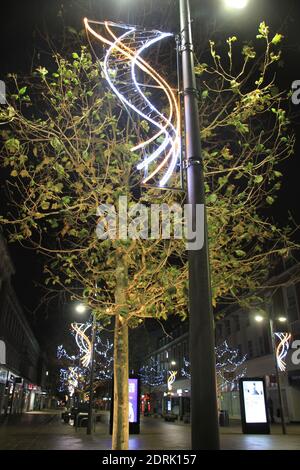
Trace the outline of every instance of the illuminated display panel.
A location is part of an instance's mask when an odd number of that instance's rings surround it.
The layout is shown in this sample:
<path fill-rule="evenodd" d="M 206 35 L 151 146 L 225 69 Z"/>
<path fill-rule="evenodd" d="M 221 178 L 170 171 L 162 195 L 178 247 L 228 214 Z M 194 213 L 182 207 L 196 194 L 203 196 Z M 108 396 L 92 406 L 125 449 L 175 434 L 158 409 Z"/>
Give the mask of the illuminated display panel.
<path fill-rule="evenodd" d="M 246 423 L 267 423 L 266 405 L 264 391 L 263 382 L 260 380 L 251 380 L 247 381 L 243 380 L 243 389 L 245 412 L 245 417 Z"/>
<path fill-rule="evenodd" d="M 129 385 L 129 422 L 132 423 L 137 423 L 138 421 L 138 399 L 139 401 L 138 392 L 138 379 L 136 378 L 129 378 L 128 387 Z"/>

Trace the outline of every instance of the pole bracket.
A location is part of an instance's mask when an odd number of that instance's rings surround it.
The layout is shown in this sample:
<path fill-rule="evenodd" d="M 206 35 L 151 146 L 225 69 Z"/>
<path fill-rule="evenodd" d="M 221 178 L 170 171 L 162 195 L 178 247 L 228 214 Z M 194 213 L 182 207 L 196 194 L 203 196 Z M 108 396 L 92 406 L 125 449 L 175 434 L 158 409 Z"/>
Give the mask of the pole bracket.
<path fill-rule="evenodd" d="M 188 169 L 189 167 L 199 165 L 203 170 L 203 162 L 202 158 L 198 157 L 190 157 L 192 158 L 185 159 L 182 164 L 183 168 L 184 169 Z"/>
<path fill-rule="evenodd" d="M 180 41 L 179 44 L 179 52 L 182 53 L 186 51 L 193 53 L 194 53 L 194 48 L 192 43 L 185 42 L 184 46 L 182 43 L 182 41 Z"/>
<path fill-rule="evenodd" d="M 192 88 L 192 87 L 190 88 L 185 88 L 183 91 L 183 95 L 185 96 L 189 94 L 191 94 L 195 96 L 197 99 L 200 95 L 200 91 L 196 88 Z"/>

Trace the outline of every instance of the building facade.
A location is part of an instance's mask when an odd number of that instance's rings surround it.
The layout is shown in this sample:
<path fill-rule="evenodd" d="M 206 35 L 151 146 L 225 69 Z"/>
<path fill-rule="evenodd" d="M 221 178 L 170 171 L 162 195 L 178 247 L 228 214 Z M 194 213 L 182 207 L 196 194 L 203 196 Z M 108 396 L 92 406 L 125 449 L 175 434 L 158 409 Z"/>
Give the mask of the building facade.
<path fill-rule="evenodd" d="M 289 343 L 289 351 L 284 359 L 286 370 L 279 373 L 284 409 L 285 418 L 287 422 L 300 422 L 300 349 L 297 354 L 297 347 L 300 347 L 300 264 L 295 264 L 269 281 L 269 287 L 263 289 L 259 294 L 261 300 L 256 302 L 251 308 L 241 308 L 237 306 L 233 306 L 221 312 L 215 326 L 216 344 L 217 348 L 225 344 L 232 350 L 237 351 L 236 363 L 245 356 L 246 360 L 243 364 L 243 374 L 248 377 L 264 377 L 269 401 L 272 405 L 272 417 L 276 423 L 280 421 L 280 411 L 275 366 L 275 356 L 274 351 L 279 343 L 272 344 L 270 325 L 270 318 L 273 322 L 273 332 L 288 332 L 292 334 Z M 160 386 L 152 387 L 152 392 L 158 396 L 161 403 L 158 412 L 163 413 L 168 411 L 177 414 L 182 417 L 189 412 L 190 382 L 187 369 L 188 357 L 188 324 L 186 323 L 171 332 L 169 336 L 165 336 L 158 341 L 158 347 L 150 355 L 157 365 L 157 371 L 165 371 L 165 384 Z M 231 418 L 240 418 L 240 406 L 238 386 L 238 380 L 234 380 L 234 375 L 222 389 L 219 398 L 219 408 L 227 410 Z M 176 377 L 171 390 L 167 390 L 167 376 L 172 370 L 176 370 Z M 238 379 L 240 372 L 238 367 L 235 373 Z M 144 389 L 149 397 L 149 387 Z"/>
<path fill-rule="evenodd" d="M 39 345 L 19 303 L 11 282 L 11 278 L 14 273 L 13 265 L 9 255 L 5 241 L 0 234 L 0 352 L 0 396 L 0 415 L 4 415 L 24 412 L 39 408 L 42 404 L 46 392 L 42 390 L 42 386 L 46 373 Z"/>

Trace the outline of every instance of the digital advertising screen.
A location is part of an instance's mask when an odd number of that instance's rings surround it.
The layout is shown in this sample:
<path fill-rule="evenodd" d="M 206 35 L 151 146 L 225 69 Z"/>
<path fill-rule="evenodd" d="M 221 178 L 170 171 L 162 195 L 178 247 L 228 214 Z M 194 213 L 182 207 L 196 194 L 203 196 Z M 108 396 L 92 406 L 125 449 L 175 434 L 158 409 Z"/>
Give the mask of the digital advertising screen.
<path fill-rule="evenodd" d="M 251 380 L 249 381 L 243 381 L 243 389 L 245 412 L 245 417 L 246 423 L 267 423 L 266 405 L 264 391 L 263 381 L 259 380 Z"/>
<path fill-rule="evenodd" d="M 138 379 L 136 378 L 129 378 L 129 384 L 128 382 L 129 388 L 129 422 L 132 423 L 137 423 L 138 421 L 138 398 L 139 400 L 138 393 Z"/>

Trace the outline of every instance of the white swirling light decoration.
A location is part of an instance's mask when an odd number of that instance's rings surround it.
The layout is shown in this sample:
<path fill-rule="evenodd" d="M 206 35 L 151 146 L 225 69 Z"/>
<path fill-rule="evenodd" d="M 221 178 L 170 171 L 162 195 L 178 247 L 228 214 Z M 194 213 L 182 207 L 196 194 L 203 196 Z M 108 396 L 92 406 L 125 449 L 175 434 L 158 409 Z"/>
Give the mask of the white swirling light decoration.
<path fill-rule="evenodd" d="M 169 376 L 167 380 L 167 385 L 168 391 L 170 391 L 172 390 L 172 386 L 176 379 L 177 371 L 168 371 Z"/>
<path fill-rule="evenodd" d="M 286 363 L 284 360 L 288 352 L 290 344 L 291 334 L 291 333 L 284 332 L 286 333 L 279 332 L 275 332 L 275 335 L 279 341 L 276 347 L 276 358 L 278 367 L 281 372 L 284 372 L 286 369 Z"/>
<path fill-rule="evenodd" d="M 152 133 L 151 138 L 147 137 L 131 148 L 132 153 L 141 150 L 143 159 L 137 166 L 137 170 L 144 170 L 144 177 L 141 184 L 146 184 L 152 181 L 158 181 L 160 187 L 166 187 L 179 162 L 181 150 L 180 125 L 180 112 L 177 98 L 173 90 L 166 81 L 142 56 L 151 46 L 165 38 L 173 36 L 169 33 L 164 33 L 156 30 L 146 31 L 133 26 L 122 25 L 107 21 L 103 22 L 92 21 L 85 18 L 84 23 L 87 31 L 107 47 L 105 57 L 102 65 L 105 78 L 113 91 L 127 109 L 131 109 L 145 121 Z M 145 94 L 150 88 L 162 91 L 167 99 L 168 107 L 168 115 L 158 110 Z M 94 30 L 90 24 L 104 26 L 106 37 Z M 143 84 L 138 81 L 138 74 L 142 74 L 145 78 Z M 113 29 L 123 33 L 118 36 L 114 33 Z M 139 130 L 141 133 L 143 125 Z"/>
<path fill-rule="evenodd" d="M 75 333 L 75 338 L 77 345 L 80 350 L 82 354 L 81 360 L 83 367 L 87 367 L 90 363 L 91 359 L 91 349 L 92 347 L 91 342 L 89 338 L 86 334 L 86 331 L 91 327 L 90 323 L 82 324 L 74 323 L 73 322 L 71 326 Z"/>

